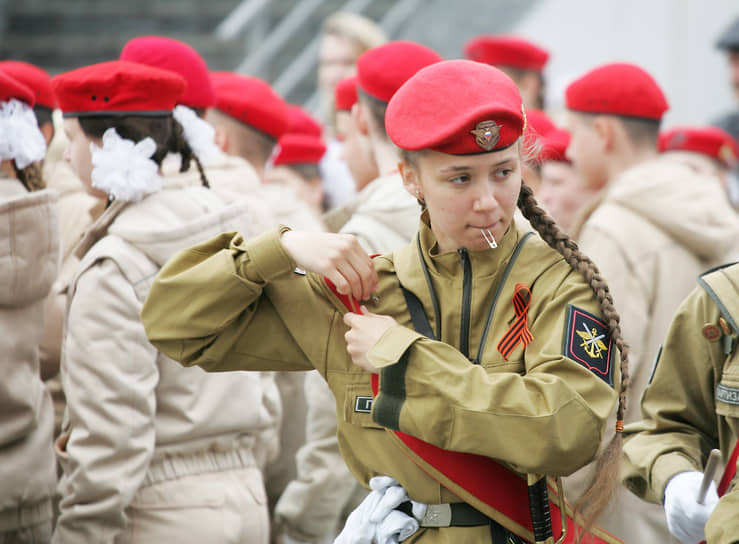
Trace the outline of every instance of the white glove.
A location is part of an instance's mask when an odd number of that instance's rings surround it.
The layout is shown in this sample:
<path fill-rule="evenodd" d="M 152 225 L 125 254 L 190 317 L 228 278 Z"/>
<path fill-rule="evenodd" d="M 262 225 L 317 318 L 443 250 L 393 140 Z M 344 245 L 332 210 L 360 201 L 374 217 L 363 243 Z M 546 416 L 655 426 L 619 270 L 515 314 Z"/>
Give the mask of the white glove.
<path fill-rule="evenodd" d="M 384 495 L 384 491 L 380 491 L 372 490 L 360 504 L 348 517 L 344 527 L 334 541 L 334 544 L 372 544 L 375 536 L 376 528 L 376 524 L 370 521 L 370 516 Z"/>
<path fill-rule="evenodd" d="M 695 544 L 705 539 L 705 525 L 709 517 L 719 500 L 715 483 L 712 482 L 706 495 L 705 504 L 700 505 L 696 499 L 704 475 L 698 471 L 679 473 L 670 479 L 665 489 L 665 501 L 664 506 L 668 528 L 672 535 L 685 544 Z"/>
<path fill-rule="evenodd" d="M 419 528 L 419 524 L 417 520 L 398 510 L 392 510 L 377 526 L 375 540 L 377 544 L 398 544 L 413 535 Z"/>

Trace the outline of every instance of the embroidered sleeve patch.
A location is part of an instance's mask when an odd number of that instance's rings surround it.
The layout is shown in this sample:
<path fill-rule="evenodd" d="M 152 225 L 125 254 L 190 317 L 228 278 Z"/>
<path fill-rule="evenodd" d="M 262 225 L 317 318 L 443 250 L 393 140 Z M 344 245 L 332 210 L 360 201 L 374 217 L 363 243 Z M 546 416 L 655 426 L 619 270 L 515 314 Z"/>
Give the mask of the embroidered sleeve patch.
<path fill-rule="evenodd" d="M 612 343 L 607 325 L 599 318 L 577 307 L 570 305 L 568 311 L 563 350 L 565 356 L 584 366 L 611 386 L 613 386 L 612 365 L 611 357 Z"/>

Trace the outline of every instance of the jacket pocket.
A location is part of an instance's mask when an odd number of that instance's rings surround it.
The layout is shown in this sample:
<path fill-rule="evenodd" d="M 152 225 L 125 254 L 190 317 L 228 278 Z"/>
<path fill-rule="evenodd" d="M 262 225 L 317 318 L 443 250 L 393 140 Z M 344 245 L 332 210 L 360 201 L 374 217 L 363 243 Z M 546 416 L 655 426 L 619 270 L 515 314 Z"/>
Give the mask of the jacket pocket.
<path fill-rule="evenodd" d="M 343 408 L 343 417 L 345 422 L 367 428 L 374 428 L 380 430 L 385 428 L 375 423 L 372 418 L 372 408 L 374 404 L 374 400 L 371 387 L 369 383 L 363 384 L 348 384 L 345 388 L 345 392 Z"/>

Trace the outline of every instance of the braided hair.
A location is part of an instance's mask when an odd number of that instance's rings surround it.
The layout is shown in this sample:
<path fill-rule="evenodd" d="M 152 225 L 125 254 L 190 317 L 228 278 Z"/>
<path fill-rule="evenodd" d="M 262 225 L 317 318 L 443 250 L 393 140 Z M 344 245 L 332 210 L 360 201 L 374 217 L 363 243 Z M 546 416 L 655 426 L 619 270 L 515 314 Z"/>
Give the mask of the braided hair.
<path fill-rule="evenodd" d="M 31 192 L 41 190 L 46 188 L 46 183 L 43 177 L 40 163 L 33 163 L 29 165 L 24 169 L 20 169 L 16 166 L 15 161 L 12 161 L 13 168 L 17 179 L 23 184 L 27 191 Z"/>
<path fill-rule="evenodd" d="M 524 216 L 547 244 L 561 254 L 572 269 L 582 274 L 595 294 L 608 325 L 611 336 L 619 350 L 621 356 L 620 363 L 621 379 L 618 398 L 616 434 L 597 459 L 595 474 L 591 483 L 575 505 L 575 512 L 581 514 L 583 532 L 587 533 L 607 505 L 619 483 L 618 473 L 623 443 L 623 425 L 626 406 L 626 394 L 630 383 L 628 359 L 629 347 L 622 335 L 619 315 L 614 307 L 613 300 L 606 282 L 593 262 L 579 250 L 577 244 L 564 233 L 539 205 L 534 196 L 532 189 L 522 182 L 518 200 L 518 206 Z M 578 543 L 583 535 L 578 534 Z"/>

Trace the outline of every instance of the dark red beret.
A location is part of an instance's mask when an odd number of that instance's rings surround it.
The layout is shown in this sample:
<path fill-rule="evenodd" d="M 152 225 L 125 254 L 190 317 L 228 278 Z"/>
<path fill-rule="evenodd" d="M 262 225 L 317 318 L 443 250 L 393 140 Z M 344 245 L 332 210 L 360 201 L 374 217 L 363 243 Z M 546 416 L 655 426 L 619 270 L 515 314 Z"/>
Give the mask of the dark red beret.
<path fill-rule="evenodd" d="M 464 53 L 468 59 L 496 66 L 503 66 L 532 71 L 541 72 L 548 61 L 549 53 L 544 49 L 527 40 L 513 36 L 502 35 L 500 36 L 479 36 L 468 41 L 464 47 Z"/>
<path fill-rule="evenodd" d="M 658 148 L 660 152 L 671 151 L 689 151 L 703 154 L 719 161 L 728 168 L 733 168 L 736 164 L 739 157 L 739 150 L 736 140 L 728 133 L 718 127 L 676 127 L 660 133 L 658 140 Z"/>
<path fill-rule="evenodd" d="M 33 91 L 25 85 L 8 75 L 2 70 L 0 70 L 0 102 L 6 102 L 12 99 L 16 99 L 30 106 L 34 106 L 35 100 Z"/>
<path fill-rule="evenodd" d="M 563 162 L 570 162 L 566 155 L 566 150 L 570 141 L 570 135 L 568 131 L 561 129 L 555 127 L 540 139 L 541 149 L 538 158 L 539 162 L 543 163 L 548 161 Z"/>
<path fill-rule="evenodd" d="M 215 107 L 224 113 L 278 140 L 287 131 L 289 123 L 287 103 L 264 81 L 255 77 L 236 74 L 229 72 L 212 72 L 211 77 L 216 97 Z"/>
<path fill-rule="evenodd" d="M 215 96 L 210 79 L 208 67 L 203 59 L 194 48 L 187 44 L 174 39 L 158 36 L 145 36 L 132 39 L 124 47 L 120 56 L 120 60 L 142 63 L 151 66 L 172 71 L 183 77 L 187 84 L 186 92 L 179 98 L 178 103 L 192 108 L 206 108 L 215 104 Z"/>
<path fill-rule="evenodd" d="M 516 142 L 523 132 L 525 121 L 521 96 L 514 82 L 499 69 L 482 63 L 466 60 L 450 60 L 431 65 L 421 70 L 401 87 L 389 103 L 386 115 L 386 129 L 391 140 L 401 149 L 412 150 L 430 149 L 449 154 L 470 154 L 502 149 Z"/>
<path fill-rule="evenodd" d="M 297 105 L 292 104 L 288 104 L 288 133 L 297 133 L 311 135 L 320 138 L 323 132 L 323 128 L 317 120 L 303 108 Z"/>
<path fill-rule="evenodd" d="M 56 100 L 52 88 L 50 75 L 42 69 L 26 62 L 20 61 L 2 61 L 0 64 L 0 70 L 6 73 L 32 90 L 35 95 L 35 105 L 42 106 L 52 109 L 56 108 Z"/>
<path fill-rule="evenodd" d="M 358 87 L 369 95 L 384 102 L 388 102 L 397 90 L 412 76 L 422 68 L 443 60 L 435 51 L 418 43 L 405 41 L 394 41 L 371 49 L 360 56 L 357 62 L 357 69 Z"/>
<path fill-rule="evenodd" d="M 357 76 L 351 76 L 341 80 L 336 86 L 334 92 L 334 97 L 335 109 L 338 111 L 350 111 L 353 106 L 357 101 L 358 97 L 357 88 Z"/>
<path fill-rule="evenodd" d="M 566 90 L 566 104 L 568 109 L 583 112 L 615 115 L 655 120 L 660 120 L 669 107 L 663 92 L 652 76 L 640 67 L 627 63 L 609 63 L 591 70 L 570 84 Z"/>
<path fill-rule="evenodd" d="M 273 166 L 297 164 L 318 164 L 326 151 L 326 146 L 322 139 L 313 135 L 294 133 L 288 133 L 278 140 L 278 150 L 273 160 Z"/>
<path fill-rule="evenodd" d="M 56 76 L 52 80 L 52 86 L 60 108 L 66 117 L 75 116 L 125 115 L 153 115 L 170 114 L 184 91 L 186 84 L 182 77 L 172 72 L 137 63 L 122 61 L 110 61 L 76 69 Z"/>

